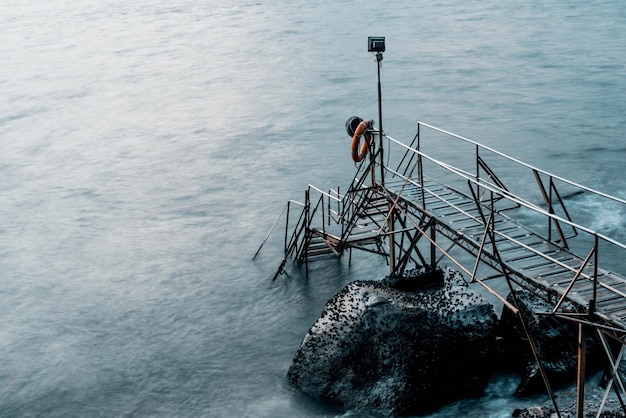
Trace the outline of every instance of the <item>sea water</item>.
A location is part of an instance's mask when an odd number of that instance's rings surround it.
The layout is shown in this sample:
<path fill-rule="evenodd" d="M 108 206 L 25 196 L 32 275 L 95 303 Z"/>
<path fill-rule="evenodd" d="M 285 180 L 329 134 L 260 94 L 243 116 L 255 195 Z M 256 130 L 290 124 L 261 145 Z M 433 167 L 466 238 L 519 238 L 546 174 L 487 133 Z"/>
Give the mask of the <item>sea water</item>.
<path fill-rule="evenodd" d="M 358 416 L 354 411 L 333 411 L 302 398 L 285 384 L 286 372 L 300 341 L 330 298 L 352 279 L 381 279 L 388 270 L 384 260 L 367 256 L 312 265 L 307 279 L 302 270 L 288 262 L 287 273 L 271 280 L 282 258 L 282 230 L 271 235 L 256 260 L 251 259 L 288 199 L 302 200 L 309 182 L 324 188 L 347 186 L 354 172 L 343 122 L 352 115 L 377 119 L 377 66 L 367 47 L 367 36 L 387 37 L 381 72 L 384 131 L 396 139 L 411 141 L 418 119 L 476 140 L 559 175 L 625 198 L 624 170 L 626 111 L 626 8 L 621 0 L 582 2 L 423 1 L 275 0 L 182 0 L 178 2 L 102 0 L 6 0 L 0 9 L 0 416 L 100 416 L 317 417 Z M 494 378 L 483 399 L 458 402 L 432 417 L 473 416 L 503 417 L 535 401 L 513 399 L 515 377 Z M 595 228 L 621 230 L 626 214 L 582 200 Z"/>

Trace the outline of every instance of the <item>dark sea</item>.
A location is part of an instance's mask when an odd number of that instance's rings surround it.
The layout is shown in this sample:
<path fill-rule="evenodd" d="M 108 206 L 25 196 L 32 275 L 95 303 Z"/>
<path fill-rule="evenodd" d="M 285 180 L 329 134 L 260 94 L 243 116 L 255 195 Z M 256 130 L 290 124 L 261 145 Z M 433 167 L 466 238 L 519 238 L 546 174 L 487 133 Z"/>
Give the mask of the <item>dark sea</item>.
<path fill-rule="evenodd" d="M 367 36 L 386 36 L 386 48 L 381 70 L 384 131 L 391 136 L 409 143 L 420 120 L 481 142 L 550 172 L 626 199 L 626 5 L 623 0 L 569 1 L 469 1 L 233 0 L 136 0 L 3 0 L 0 13 L 0 417 L 357 417 L 358 412 L 328 410 L 295 394 L 285 382 L 286 371 L 305 333 L 318 317 L 327 301 L 351 280 L 382 278 L 388 271 L 384 260 L 367 256 L 310 265 L 308 280 L 299 266 L 287 263 L 287 273 L 271 282 L 282 257 L 282 230 L 271 235 L 256 260 L 251 260 L 288 199 L 302 200 L 309 182 L 324 189 L 348 186 L 354 173 L 344 122 L 352 115 L 377 119 L 377 64 L 367 49 Z M 516 377 L 508 376 L 493 379 L 483 399 L 460 401 L 429 417 L 508 417 L 514 409 L 533 405 L 542 400 L 512 398 Z M 601 230 L 622 230 L 626 214 L 603 206 L 589 211 L 589 224 Z"/>

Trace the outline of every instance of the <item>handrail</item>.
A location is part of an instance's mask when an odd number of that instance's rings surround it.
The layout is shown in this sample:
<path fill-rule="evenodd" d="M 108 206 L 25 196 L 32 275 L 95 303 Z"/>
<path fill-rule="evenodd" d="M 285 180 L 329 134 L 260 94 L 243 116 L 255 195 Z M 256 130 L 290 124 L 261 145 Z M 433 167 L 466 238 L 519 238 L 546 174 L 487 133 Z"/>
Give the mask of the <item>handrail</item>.
<path fill-rule="evenodd" d="M 503 241 L 514 243 L 519 248 L 524 248 L 574 277 L 568 278 L 568 283 L 553 311 L 556 312 L 565 299 L 569 296 L 578 279 L 583 279 L 592 283 L 593 294 L 589 302 L 589 312 L 595 312 L 597 292 L 600 287 L 626 299 L 626 292 L 616 288 L 604 279 L 609 270 L 598 271 L 598 252 L 609 254 L 613 251 L 626 251 L 626 244 L 573 220 L 557 187 L 567 185 L 576 189 L 575 194 L 585 192 L 626 206 L 626 200 L 608 194 L 549 173 L 505 154 L 466 138 L 420 122 L 418 125 L 417 146 L 414 139 L 409 146 L 387 135 L 390 146 L 394 144 L 405 150 L 401 155 L 400 161 L 395 171 L 388 166 L 383 168 L 397 179 L 406 181 L 418 186 L 422 194 L 422 213 L 430 213 L 426 202 L 425 193 L 439 201 L 444 202 L 458 212 L 484 226 L 485 234 L 490 233 L 494 244 L 492 258 L 502 263 L 496 243 L 496 236 Z M 458 185 L 459 180 L 465 180 L 474 200 L 479 207 L 485 204 L 491 219 L 494 213 L 521 207 L 525 208 L 549 221 L 547 238 L 537 237 L 553 243 L 571 254 L 571 260 L 557 257 L 525 243 L 508 234 L 505 230 L 499 231 L 493 224 L 488 225 L 484 217 L 480 220 L 451 202 L 446 202 L 444 196 L 439 196 L 435 189 L 431 190 L 427 184 L 435 179 L 429 178 L 426 184 L 423 175 L 425 161 L 453 175 L 445 178 Z M 476 174 L 426 154 L 420 144 L 420 124 L 476 146 Z M 479 153 L 480 148 L 527 169 L 534 177 L 545 204 L 535 204 L 523 195 L 512 192 L 498 179 Z M 581 234 L 585 234 L 576 243 L 576 250 L 571 250 L 565 239 L 574 238 Z M 484 203 L 479 196 L 491 192 L 491 200 Z M 484 243 L 482 241 L 475 263 L 480 261 Z M 572 233 L 564 234 L 562 225 L 572 229 Z M 435 180 L 441 187 L 450 188 L 445 182 Z M 419 178 L 412 178 L 415 168 L 418 168 Z M 558 236 L 554 242 L 552 236 L 553 227 Z M 464 187 L 460 188 L 452 186 L 460 194 Z M 521 273 L 520 279 L 525 281 L 525 274 Z M 424 231 L 419 231 L 423 236 L 429 239 Z M 437 246 L 444 256 L 446 254 L 441 247 Z M 536 234 L 529 228 L 525 227 L 529 233 Z M 404 256 L 407 261 L 409 248 Z M 502 270 L 506 271 L 507 267 L 503 265 Z M 499 201 L 504 204 L 494 205 Z M 457 264 L 455 259 L 448 257 Z M 506 217 L 516 223 L 514 219 Z M 455 242 L 454 238 L 448 238 Z"/>
<path fill-rule="evenodd" d="M 285 244 L 284 251 L 286 256 L 291 256 L 294 252 L 298 253 L 298 240 L 302 232 L 305 225 L 306 217 L 306 204 L 302 204 L 298 202 L 293 202 L 302 205 L 303 209 L 293 230 L 294 231 L 289 241 L 285 240 Z M 289 236 L 288 235 L 289 224 L 287 220 L 285 227 L 285 237 Z M 288 209 L 287 218 L 289 215 L 289 211 Z"/>
<path fill-rule="evenodd" d="M 626 200 L 608 194 L 580 184 L 572 181 L 551 173 L 545 170 L 536 167 L 489 147 L 472 140 L 434 126 L 424 122 L 418 121 L 418 124 L 425 126 L 434 130 L 456 138 L 486 150 L 506 159 L 515 162 L 515 163 L 545 175 L 551 177 L 571 186 L 573 186 L 580 189 L 606 198 L 626 205 Z"/>
<path fill-rule="evenodd" d="M 333 196 L 329 193 L 320 189 L 313 185 L 310 184 L 308 185 L 309 189 L 312 189 L 327 197 L 336 201 L 340 201 L 342 200 L 337 197 Z"/>
<path fill-rule="evenodd" d="M 546 211 L 542 208 L 522 198 L 491 184 L 477 181 L 474 176 L 456 167 L 431 157 L 424 153 L 408 146 L 388 136 L 389 140 L 406 149 L 411 151 L 432 162 L 444 169 L 457 175 L 478 186 L 485 188 L 544 216 L 564 223 L 572 227 L 576 227 L 590 235 L 598 235 L 598 237 L 610 243 L 620 247 L 626 250 L 626 245 L 617 241 L 612 238 L 572 221 Z M 403 178 L 407 179 L 399 173 L 386 167 L 387 170 Z M 626 201 L 615 197 L 613 200 L 626 204 Z M 593 189 L 584 187 L 586 191 L 593 192 Z M 524 166 L 534 169 L 535 168 L 527 164 L 523 163 Z M 542 173 L 548 173 L 538 169 Z M 441 130 L 441 132 L 446 133 L 446 131 Z M 506 154 L 498 153 L 504 156 Z M 508 157 L 515 161 L 512 157 Z M 568 184 L 576 184 L 572 182 Z M 602 195 L 600 191 L 598 194 Z"/>

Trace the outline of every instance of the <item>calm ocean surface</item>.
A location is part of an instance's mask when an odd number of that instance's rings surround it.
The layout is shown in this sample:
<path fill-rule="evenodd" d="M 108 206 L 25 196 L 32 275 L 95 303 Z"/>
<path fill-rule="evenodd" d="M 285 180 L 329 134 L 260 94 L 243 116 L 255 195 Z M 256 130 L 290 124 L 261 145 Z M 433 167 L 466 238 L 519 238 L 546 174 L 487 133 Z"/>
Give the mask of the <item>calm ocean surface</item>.
<path fill-rule="evenodd" d="M 301 340 L 329 298 L 353 279 L 380 279 L 387 272 L 383 260 L 368 258 L 314 265 L 308 282 L 294 265 L 272 285 L 271 279 L 282 258 L 280 232 L 272 236 L 255 262 L 251 259 L 288 198 L 301 199 L 309 182 L 324 188 L 348 185 L 354 170 L 343 122 L 351 115 L 377 118 L 376 64 L 366 45 L 368 36 L 386 36 L 387 46 L 382 67 L 384 128 L 393 138 L 411 140 L 419 119 L 484 143 L 554 173 L 625 198 L 626 112 L 626 8 L 623 1 L 393 1 L 182 0 L 177 2 L 102 0 L 7 0 L 0 4 L 0 416 L 92 417 L 97 416 L 334 417 L 339 415 L 300 398 L 283 383 L 288 366 Z M 485 399 L 460 402 L 432 416 L 507 417 L 514 408 L 533 404 L 511 398 L 516 378 L 501 378 L 490 384 Z M 589 211 L 590 225 L 620 231 L 626 215 L 603 207 Z"/>

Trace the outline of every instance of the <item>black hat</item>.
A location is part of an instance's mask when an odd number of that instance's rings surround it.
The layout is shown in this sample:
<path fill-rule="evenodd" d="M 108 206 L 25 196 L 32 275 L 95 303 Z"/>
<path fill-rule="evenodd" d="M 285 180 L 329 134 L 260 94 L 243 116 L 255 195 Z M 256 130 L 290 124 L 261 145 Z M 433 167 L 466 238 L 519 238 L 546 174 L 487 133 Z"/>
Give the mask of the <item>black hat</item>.
<path fill-rule="evenodd" d="M 347 120 L 345 124 L 347 133 L 351 137 L 353 136 L 355 131 L 360 123 L 364 120 L 357 116 L 352 116 Z"/>

